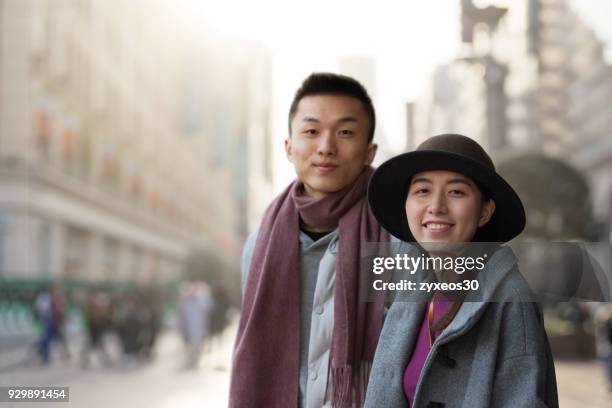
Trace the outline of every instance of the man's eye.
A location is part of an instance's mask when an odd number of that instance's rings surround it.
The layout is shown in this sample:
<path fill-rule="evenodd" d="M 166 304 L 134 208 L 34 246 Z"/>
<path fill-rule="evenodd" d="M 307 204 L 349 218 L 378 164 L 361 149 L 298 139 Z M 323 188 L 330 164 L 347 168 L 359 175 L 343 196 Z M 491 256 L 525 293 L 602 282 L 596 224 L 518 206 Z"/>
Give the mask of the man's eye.
<path fill-rule="evenodd" d="M 339 131 L 339 134 L 345 136 L 350 136 L 354 134 L 355 133 L 351 130 L 345 129 Z"/>
<path fill-rule="evenodd" d="M 303 133 L 309 135 L 315 135 L 317 133 L 316 129 L 307 129 L 302 132 Z"/>
<path fill-rule="evenodd" d="M 460 196 L 464 196 L 465 194 L 466 193 L 461 190 L 452 190 L 449 192 L 451 195 Z"/>

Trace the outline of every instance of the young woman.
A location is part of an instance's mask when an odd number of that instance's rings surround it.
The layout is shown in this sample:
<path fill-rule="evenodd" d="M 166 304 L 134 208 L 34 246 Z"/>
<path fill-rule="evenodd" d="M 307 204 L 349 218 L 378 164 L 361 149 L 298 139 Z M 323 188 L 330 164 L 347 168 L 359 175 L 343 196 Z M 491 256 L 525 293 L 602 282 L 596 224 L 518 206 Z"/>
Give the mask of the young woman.
<path fill-rule="evenodd" d="M 433 271 L 421 269 L 418 274 L 425 283 L 463 281 L 469 278 L 477 281 L 470 289 L 452 293 L 437 291 L 433 293 L 417 289 L 399 293 L 387 315 L 373 362 L 366 398 L 365 407 L 559 407 L 553 361 L 543 324 L 542 314 L 517 266 L 512 250 L 502 244 L 519 235 L 525 226 L 525 213 L 519 197 L 503 178 L 496 173 L 493 162 L 480 145 L 466 136 L 448 134 L 432 137 L 419 146 L 416 151 L 392 158 L 377 169 L 370 182 L 369 199 L 372 211 L 382 226 L 403 241 L 415 243 L 413 256 L 459 260 L 468 257 L 476 258 L 471 271 L 460 275 L 457 270 L 433 262 Z"/>

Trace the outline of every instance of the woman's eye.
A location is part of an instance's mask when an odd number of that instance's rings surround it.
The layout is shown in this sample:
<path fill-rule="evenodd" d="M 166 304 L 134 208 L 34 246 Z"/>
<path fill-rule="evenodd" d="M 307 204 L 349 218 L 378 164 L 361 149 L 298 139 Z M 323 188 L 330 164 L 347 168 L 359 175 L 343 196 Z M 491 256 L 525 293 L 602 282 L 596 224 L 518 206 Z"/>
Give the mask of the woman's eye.
<path fill-rule="evenodd" d="M 429 190 L 426 188 L 416 188 L 418 189 L 414 190 L 414 194 L 426 194 Z"/>
<path fill-rule="evenodd" d="M 463 196 L 466 194 L 461 190 L 451 190 L 450 193 L 452 195 L 459 196 Z"/>

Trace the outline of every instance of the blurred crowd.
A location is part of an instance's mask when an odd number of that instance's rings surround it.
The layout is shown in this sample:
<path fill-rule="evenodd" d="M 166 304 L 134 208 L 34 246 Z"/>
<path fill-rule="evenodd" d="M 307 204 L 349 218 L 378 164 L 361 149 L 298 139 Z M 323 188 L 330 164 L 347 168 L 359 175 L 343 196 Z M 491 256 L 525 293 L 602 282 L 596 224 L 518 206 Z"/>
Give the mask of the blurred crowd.
<path fill-rule="evenodd" d="M 106 289 L 78 290 L 70 300 L 62 288 L 56 285 L 41 290 L 34 301 L 34 312 L 40 328 L 40 336 L 32 349 L 43 365 L 51 363 L 51 348 L 57 346 L 65 359 L 71 358 L 65 332 L 66 328 L 69 302 L 73 304 L 73 309 L 80 313 L 83 338 L 82 345 L 78 358 L 82 368 L 88 368 L 91 358 L 95 354 L 101 365 L 110 366 L 113 360 L 107 348 L 105 339 L 110 335 L 115 335 L 121 346 L 123 364 L 130 366 L 151 359 L 158 334 L 161 328 L 164 299 L 161 291 L 152 286 L 122 291 L 113 291 Z"/>
<path fill-rule="evenodd" d="M 85 370 L 93 364 L 103 367 L 120 366 L 126 368 L 137 367 L 153 359 L 159 334 L 165 329 L 177 330 L 184 342 L 184 368 L 197 368 L 202 353 L 210 349 L 209 344 L 213 335 L 221 333 L 229 321 L 227 304 L 223 301 L 224 297 L 218 293 L 215 300 L 214 291 L 204 280 L 189 279 L 169 289 L 163 289 L 155 285 L 125 288 L 65 288 L 59 284 L 49 284 L 38 290 L 12 291 L 10 299 L 0 295 L 0 302 L 3 306 L 0 318 L 5 320 L 8 314 L 6 305 L 21 305 L 29 310 L 31 326 L 36 327 L 36 340 L 32 339 L 24 364 L 49 366 L 59 359 L 70 361 Z M 8 337 L 9 333 L 0 333 L 0 345 Z"/>
<path fill-rule="evenodd" d="M 37 338 L 33 340 L 26 360 L 28 364 L 52 365 L 56 359 L 70 361 L 84 370 L 94 364 L 105 367 L 135 368 L 155 358 L 155 347 L 160 333 L 164 330 L 175 330 L 183 340 L 184 348 L 182 366 L 187 369 L 197 368 L 201 356 L 209 350 L 216 335 L 222 333 L 231 319 L 231 308 L 223 292 L 200 278 L 187 279 L 169 290 L 154 285 L 126 288 L 65 288 L 58 284 L 50 284 L 39 290 L 0 292 L 0 304 L 26 305 L 36 328 Z M 612 390 L 612 304 L 600 302 L 563 302 L 545 305 L 547 326 L 556 357 L 567 358 L 593 358 L 595 353 L 603 361 Z M 557 343 L 558 334 L 574 333 L 574 338 L 566 346 L 574 354 L 564 356 L 563 344 Z M 6 308 L 0 314 L 7 315 Z M 0 347 L 3 339 L 0 331 Z"/>

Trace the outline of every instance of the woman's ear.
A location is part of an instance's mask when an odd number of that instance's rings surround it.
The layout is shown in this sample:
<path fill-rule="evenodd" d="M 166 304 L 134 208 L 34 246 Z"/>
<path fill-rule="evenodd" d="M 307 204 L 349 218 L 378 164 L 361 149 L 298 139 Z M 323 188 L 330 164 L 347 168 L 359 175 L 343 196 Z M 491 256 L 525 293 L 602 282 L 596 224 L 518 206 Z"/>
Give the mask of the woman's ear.
<path fill-rule="evenodd" d="M 490 220 L 495 211 L 496 207 L 495 203 L 493 199 L 489 199 L 489 200 L 483 203 L 479 219 L 478 226 L 481 227 L 487 224 Z"/>

